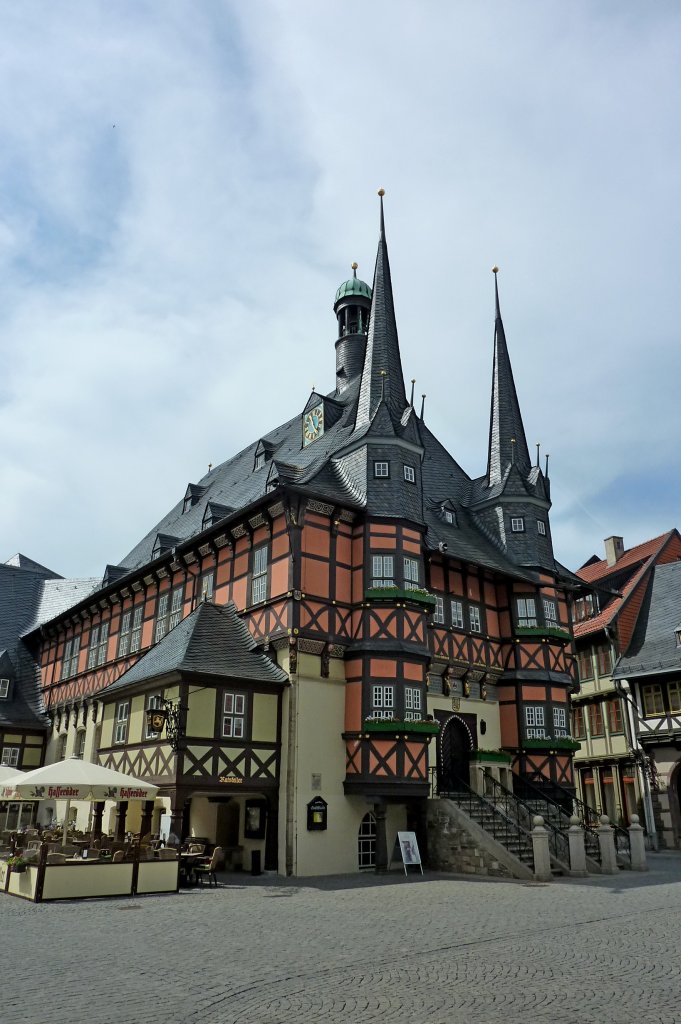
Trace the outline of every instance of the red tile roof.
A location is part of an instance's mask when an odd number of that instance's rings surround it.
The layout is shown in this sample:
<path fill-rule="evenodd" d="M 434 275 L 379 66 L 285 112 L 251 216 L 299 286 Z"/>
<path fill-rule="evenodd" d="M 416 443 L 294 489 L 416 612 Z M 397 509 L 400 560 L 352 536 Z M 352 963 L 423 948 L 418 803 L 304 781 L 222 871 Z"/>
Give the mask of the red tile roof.
<path fill-rule="evenodd" d="M 574 624 L 574 637 L 579 638 L 597 632 L 612 622 L 621 609 L 627 599 L 635 589 L 642 578 L 654 560 L 657 549 L 632 576 L 621 590 L 620 596 L 613 598 L 601 612 L 597 615 Z M 641 549 L 646 545 L 640 545 Z M 621 558 L 618 565 L 622 562 Z"/>
<path fill-rule="evenodd" d="M 665 534 L 626 550 L 614 565 L 609 565 L 606 559 L 597 562 L 583 567 L 577 571 L 576 575 L 586 582 L 593 582 L 604 579 L 611 575 L 618 573 L 624 568 L 635 565 L 658 553 L 660 549 L 675 531 L 671 530 Z"/>

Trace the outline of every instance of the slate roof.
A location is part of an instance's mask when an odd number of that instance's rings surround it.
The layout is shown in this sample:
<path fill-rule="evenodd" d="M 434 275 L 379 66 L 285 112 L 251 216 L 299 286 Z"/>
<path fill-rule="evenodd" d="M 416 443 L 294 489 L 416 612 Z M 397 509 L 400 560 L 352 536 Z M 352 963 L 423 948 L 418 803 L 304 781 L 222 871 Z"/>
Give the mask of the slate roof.
<path fill-rule="evenodd" d="M 102 585 L 102 578 L 98 577 L 66 579 L 61 578 L 44 580 L 33 613 L 24 627 L 21 635 L 25 636 L 43 624 L 52 620 L 99 590 Z"/>
<path fill-rule="evenodd" d="M 681 675 L 681 648 L 677 643 L 676 633 L 681 615 L 681 562 L 676 561 L 654 567 L 629 648 L 624 656 L 618 660 L 613 675 L 617 678 L 626 678 L 630 676 L 652 675 L 675 670 Z"/>
<path fill-rule="evenodd" d="M 489 486 L 501 483 L 508 466 L 514 461 L 523 477 L 530 474 L 531 463 L 508 351 L 503 323 L 500 312 L 497 276 L 495 269 L 495 328 L 494 353 L 487 479 Z"/>
<path fill-rule="evenodd" d="M 235 604 L 231 602 L 223 607 L 204 602 L 173 628 L 132 667 L 115 682 L 100 692 L 107 696 L 126 690 L 129 686 L 162 677 L 174 672 L 193 673 L 238 681 L 269 683 L 276 685 L 288 683 L 288 675 L 260 650 L 244 622 L 240 618 Z"/>

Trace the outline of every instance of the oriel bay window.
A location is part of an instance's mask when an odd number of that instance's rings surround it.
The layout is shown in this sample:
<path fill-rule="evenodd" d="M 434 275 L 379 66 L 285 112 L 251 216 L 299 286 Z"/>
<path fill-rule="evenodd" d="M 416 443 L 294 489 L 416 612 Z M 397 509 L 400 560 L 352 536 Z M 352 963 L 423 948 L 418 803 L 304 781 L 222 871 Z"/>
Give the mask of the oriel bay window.
<path fill-rule="evenodd" d="M 372 576 L 371 587 L 378 588 L 391 587 L 395 586 L 394 573 L 394 557 L 391 555 L 372 555 Z"/>
<path fill-rule="evenodd" d="M 568 736 L 567 725 L 567 713 L 565 707 L 553 707 L 553 734 L 556 738 Z"/>
<path fill-rule="evenodd" d="M 533 597 L 516 598 L 517 625 L 524 628 L 537 626 L 536 602 Z"/>
<path fill-rule="evenodd" d="M 480 606 L 471 604 L 469 607 L 469 627 L 471 632 L 482 633 L 482 624 Z"/>
<path fill-rule="evenodd" d="M 525 715 L 525 729 L 527 739 L 538 738 L 542 739 L 546 738 L 545 725 L 545 711 L 543 705 L 526 705 L 524 709 Z"/>
<path fill-rule="evenodd" d="M 451 624 L 453 628 L 464 629 L 464 615 L 463 604 L 461 601 L 452 599 L 450 603 Z"/>
<path fill-rule="evenodd" d="M 422 719 L 422 693 L 420 688 L 416 687 L 405 687 L 404 694 L 404 706 L 405 704 L 404 717 L 405 721 L 413 721 Z"/>
<path fill-rule="evenodd" d="M 420 584 L 419 579 L 419 560 L 415 558 L 404 556 L 404 588 L 410 590 L 419 589 Z"/>
<path fill-rule="evenodd" d="M 391 685 L 384 685 L 378 684 L 372 686 L 372 704 L 370 717 L 376 719 L 392 719 L 394 716 L 394 687 Z"/>
<path fill-rule="evenodd" d="M 437 596 L 433 616 L 435 623 L 444 624 L 445 619 L 444 616 L 444 600 L 442 596 Z"/>
<path fill-rule="evenodd" d="M 546 627 L 553 628 L 557 628 L 558 626 L 557 606 L 554 600 L 547 598 L 543 598 L 542 603 L 543 604 L 544 620 Z"/>
<path fill-rule="evenodd" d="M 246 694 L 239 692 L 225 692 L 223 696 L 223 709 L 222 732 L 223 738 L 244 738 L 246 734 Z"/>
<path fill-rule="evenodd" d="M 268 545 L 264 544 L 253 549 L 251 592 L 251 604 L 256 604 L 265 601 L 267 596 Z"/>

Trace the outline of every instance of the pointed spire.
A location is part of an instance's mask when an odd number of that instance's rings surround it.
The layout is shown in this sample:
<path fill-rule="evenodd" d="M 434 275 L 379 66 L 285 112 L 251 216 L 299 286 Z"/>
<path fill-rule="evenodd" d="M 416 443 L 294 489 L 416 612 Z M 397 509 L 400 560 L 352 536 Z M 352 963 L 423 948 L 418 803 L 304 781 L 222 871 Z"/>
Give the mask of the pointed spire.
<path fill-rule="evenodd" d="M 500 483 L 510 463 L 514 462 L 523 476 L 527 476 L 532 468 L 511 366 L 500 309 L 497 276 L 499 267 L 494 266 L 493 270 L 495 281 L 495 323 L 494 356 L 487 477 L 489 486 Z"/>
<path fill-rule="evenodd" d="M 361 381 L 355 428 L 367 425 L 371 420 L 383 396 L 394 422 L 398 423 L 407 404 L 395 316 L 388 251 L 386 242 L 383 203 L 384 190 L 380 188 L 380 232 L 372 292 L 372 300 L 365 358 Z"/>

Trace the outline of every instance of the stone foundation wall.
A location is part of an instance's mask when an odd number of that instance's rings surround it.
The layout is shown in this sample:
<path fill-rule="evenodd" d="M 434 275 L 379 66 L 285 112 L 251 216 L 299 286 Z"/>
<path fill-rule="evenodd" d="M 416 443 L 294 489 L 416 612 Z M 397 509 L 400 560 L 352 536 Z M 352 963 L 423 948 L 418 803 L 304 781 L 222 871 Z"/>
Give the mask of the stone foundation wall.
<path fill-rule="evenodd" d="M 433 869 L 458 873 L 514 878 L 514 874 L 486 846 L 483 842 L 460 825 L 447 807 L 445 801 L 429 801 L 427 819 L 429 864 Z"/>

